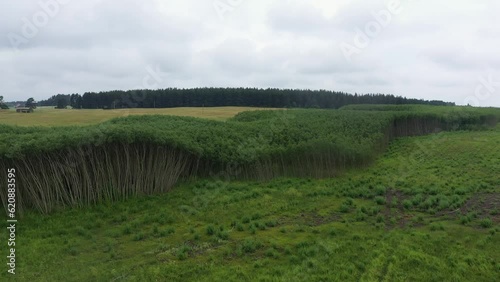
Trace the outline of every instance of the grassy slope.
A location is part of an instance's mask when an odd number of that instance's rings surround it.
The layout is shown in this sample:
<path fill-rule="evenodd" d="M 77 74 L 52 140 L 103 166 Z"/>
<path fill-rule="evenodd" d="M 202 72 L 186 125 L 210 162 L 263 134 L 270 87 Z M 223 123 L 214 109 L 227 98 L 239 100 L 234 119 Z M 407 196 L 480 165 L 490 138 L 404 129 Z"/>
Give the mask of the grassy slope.
<path fill-rule="evenodd" d="M 493 281 L 500 276 L 498 197 L 500 190 L 500 181 L 498 177 L 500 153 L 500 126 L 494 130 L 479 132 L 454 132 L 422 137 L 400 139 L 394 142 L 387 153 L 368 169 L 350 171 L 338 178 L 325 180 L 281 179 L 265 183 L 236 182 L 228 183 L 214 179 L 183 185 L 166 195 L 129 200 L 125 202 L 62 212 L 48 216 L 31 214 L 18 223 L 18 279 L 42 281 L 107 281 L 111 280 L 216 281 L 272 280 L 290 281 L 360 280 Z M 480 195 L 484 198 L 477 208 L 470 204 Z M 3 228 L 2 239 L 7 237 Z M 397 191 L 387 191 L 387 186 Z M 0 277 L 7 277 L 5 270 Z"/>
<path fill-rule="evenodd" d="M 218 120 L 225 120 L 232 117 L 238 113 L 244 111 L 249 111 L 262 108 L 236 107 L 178 108 L 143 109 L 91 110 L 73 110 L 69 109 L 63 110 L 54 109 L 53 107 L 42 107 L 37 109 L 31 114 L 22 114 L 16 113 L 14 109 L 7 110 L 0 110 L 0 124 L 16 125 L 23 126 L 60 126 L 97 124 L 113 118 L 129 116 L 130 115 L 148 115 L 155 114 L 164 115 L 187 116 L 197 117 Z"/>

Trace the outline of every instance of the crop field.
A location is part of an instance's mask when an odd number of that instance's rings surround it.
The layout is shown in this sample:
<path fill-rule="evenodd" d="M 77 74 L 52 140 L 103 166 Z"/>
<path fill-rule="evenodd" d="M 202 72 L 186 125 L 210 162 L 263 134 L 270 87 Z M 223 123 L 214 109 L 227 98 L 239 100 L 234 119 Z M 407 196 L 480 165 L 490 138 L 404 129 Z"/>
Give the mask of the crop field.
<path fill-rule="evenodd" d="M 114 118 L 135 115 L 162 115 L 185 116 L 197 117 L 223 121 L 241 112 L 261 109 L 263 108 L 239 107 L 210 107 L 204 108 L 200 107 L 182 108 L 172 108 L 146 109 L 142 108 L 120 109 L 109 110 L 95 109 L 84 109 L 80 110 L 66 109 L 54 109 L 54 107 L 40 107 L 30 114 L 24 114 L 16 113 L 15 109 L 5 110 L 0 110 L 0 124 L 16 125 L 21 126 L 60 126 L 97 124 Z"/>
<path fill-rule="evenodd" d="M 480 109 L 467 107 L 407 106 L 373 106 L 355 105 L 336 110 L 291 110 L 242 112 L 225 121 L 173 116 L 130 116 L 85 126 L 27 127 L 0 125 L 0 174 L 15 166 L 18 176 L 18 210 L 22 216 L 18 223 L 17 278 L 23 280 L 48 281 L 415 281 L 496 281 L 500 275 L 500 140 L 499 109 Z M 0 195 L 4 204 L 7 196 L 3 191 Z M 2 237 L 7 239 L 7 230 L 2 229 Z M 2 272 L 0 280 L 9 274 Z"/>

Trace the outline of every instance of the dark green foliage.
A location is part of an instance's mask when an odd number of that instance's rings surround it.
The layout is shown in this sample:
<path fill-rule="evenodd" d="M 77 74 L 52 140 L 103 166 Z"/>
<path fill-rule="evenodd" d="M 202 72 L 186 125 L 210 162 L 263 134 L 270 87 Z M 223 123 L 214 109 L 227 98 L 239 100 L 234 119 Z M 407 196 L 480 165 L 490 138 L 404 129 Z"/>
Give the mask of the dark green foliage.
<path fill-rule="evenodd" d="M 349 198 L 345 200 L 344 201 L 340 207 L 339 210 L 339 212 L 343 213 L 347 213 L 349 212 L 354 208 L 353 203 L 353 199 Z"/>
<path fill-rule="evenodd" d="M 190 251 L 191 251 L 191 247 L 187 245 L 182 245 L 182 246 L 178 248 L 176 253 L 177 257 L 179 260 L 183 260 L 187 259 L 188 256 Z"/>
<path fill-rule="evenodd" d="M 126 225 L 123 229 L 122 233 L 125 235 L 131 234 L 132 232 L 132 227 L 130 225 Z"/>
<path fill-rule="evenodd" d="M 266 221 L 265 225 L 268 227 L 274 227 L 278 225 L 278 222 L 275 220 L 270 220 Z"/>
<path fill-rule="evenodd" d="M 376 196 L 374 200 L 378 205 L 382 205 L 386 204 L 386 201 L 384 197 L 378 196 L 377 197 Z"/>
<path fill-rule="evenodd" d="M 37 103 L 35 102 L 34 98 L 30 97 L 32 98 L 29 98 L 25 104 L 25 107 L 30 108 L 35 108 L 37 107 Z"/>
<path fill-rule="evenodd" d="M 218 238 L 222 240 L 228 240 L 229 238 L 229 234 L 228 232 L 223 230 L 219 230 L 216 235 L 217 237 Z"/>
<path fill-rule="evenodd" d="M 157 235 L 159 237 L 165 237 L 167 236 L 175 233 L 175 228 L 171 227 L 166 228 L 161 230 L 160 229 Z"/>
<path fill-rule="evenodd" d="M 491 219 L 489 218 L 485 218 L 480 221 L 480 226 L 484 228 L 488 228 L 492 227 L 493 223 Z"/>
<path fill-rule="evenodd" d="M 140 241 L 144 239 L 146 238 L 144 237 L 146 237 L 144 233 L 140 232 L 138 233 L 136 233 L 133 238 L 134 241 Z"/>
<path fill-rule="evenodd" d="M 254 213 L 251 218 L 251 220 L 257 220 L 263 217 L 262 216 L 260 213 Z"/>
<path fill-rule="evenodd" d="M 66 109 L 68 105 L 68 101 L 66 99 L 60 98 L 57 100 L 57 104 L 56 109 Z"/>
<path fill-rule="evenodd" d="M 240 246 L 241 250 L 245 253 L 252 253 L 254 252 L 262 246 L 262 244 L 258 241 L 254 239 L 245 239 L 241 245 Z"/>
<path fill-rule="evenodd" d="M 311 90 L 238 88 L 196 88 L 188 89 L 166 88 L 168 89 L 150 90 L 111 91 L 95 93 L 91 92 L 84 93 L 82 97 L 78 94 L 67 95 L 59 94 L 39 103 L 44 106 L 56 106 L 58 99 L 66 99 L 73 107 L 90 109 L 105 108 L 158 108 L 181 107 L 199 107 L 242 106 L 288 108 L 339 108 L 345 105 L 354 104 L 420 104 L 445 106 L 454 104 L 441 101 L 428 101 L 416 99 L 410 99 L 399 96 L 378 94 L 356 95 L 340 92 L 322 90 L 316 91 Z"/>
<path fill-rule="evenodd" d="M 357 220 L 355 221 L 364 221 L 366 218 L 366 214 L 361 211 L 357 211 L 355 219 Z"/>
<path fill-rule="evenodd" d="M 216 231 L 216 228 L 212 225 L 208 225 L 206 229 L 206 234 L 210 236 L 214 235 Z"/>
<path fill-rule="evenodd" d="M 465 225 L 466 224 L 470 222 L 471 220 L 471 218 L 467 216 L 461 216 L 460 219 L 460 223 Z"/>
<path fill-rule="evenodd" d="M 279 254 L 274 248 L 270 248 L 265 251 L 265 256 L 268 257 L 272 258 L 276 258 L 280 255 Z"/>
<path fill-rule="evenodd" d="M 442 231 L 444 230 L 444 226 L 440 223 L 434 223 L 430 225 L 430 230 L 433 231 Z"/>
<path fill-rule="evenodd" d="M 253 235 L 254 234 L 256 234 L 257 230 L 255 226 L 252 224 L 251 226 L 250 224 L 248 231 L 249 229 L 249 233 Z"/>
<path fill-rule="evenodd" d="M 406 210 L 410 210 L 411 209 L 413 205 L 412 201 L 408 200 L 404 200 L 403 202 L 403 206 Z"/>

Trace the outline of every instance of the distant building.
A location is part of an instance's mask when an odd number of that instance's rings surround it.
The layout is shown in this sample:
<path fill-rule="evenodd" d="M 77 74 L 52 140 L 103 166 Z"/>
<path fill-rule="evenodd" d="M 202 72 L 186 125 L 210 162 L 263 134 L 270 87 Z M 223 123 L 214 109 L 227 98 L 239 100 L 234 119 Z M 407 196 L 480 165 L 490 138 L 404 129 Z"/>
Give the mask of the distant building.
<path fill-rule="evenodd" d="M 29 107 L 30 108 L 26 107 L 16 107 L 16 112 L 21 113 L 31 113 L 33 112 L 33 108 Z"/>

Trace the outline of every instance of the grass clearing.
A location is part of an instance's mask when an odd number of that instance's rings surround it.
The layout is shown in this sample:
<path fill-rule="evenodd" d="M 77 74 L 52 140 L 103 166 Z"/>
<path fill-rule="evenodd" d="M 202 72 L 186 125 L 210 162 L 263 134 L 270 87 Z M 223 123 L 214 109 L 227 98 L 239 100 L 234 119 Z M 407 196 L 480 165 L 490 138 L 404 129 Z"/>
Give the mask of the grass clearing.
<path fill-rule="evenodd" d="M 15 109 L 5 110 L 0 110 L 0 124 L 24 126 L 57 126 L 88 125 L 101 123 L 114 118 L 131 116 L 136 115 L 163 115 L 186 116 L 210 119 L 214 120 L 223 121 L 228 119 L 243 111 L 266 110 L 262 108 L 242 107 L 205 107 L 167 108 L 149 109 L 143 108 L 121 109 L 108 110 L 96 109 L 84 109 L 80 110 L 66 109 L 56 109 L 53 107 L 40 107 L 30 114 L 15 113 Z"/>

